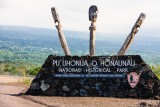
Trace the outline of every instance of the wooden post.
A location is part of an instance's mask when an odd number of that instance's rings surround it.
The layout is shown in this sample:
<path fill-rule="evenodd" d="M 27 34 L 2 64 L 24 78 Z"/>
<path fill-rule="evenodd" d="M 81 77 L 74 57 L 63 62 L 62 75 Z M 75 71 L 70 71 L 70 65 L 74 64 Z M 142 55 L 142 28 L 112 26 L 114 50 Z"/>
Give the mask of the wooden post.
<path fill-rule="evenodd" d="M 90 50 L 89 54 L 90 56 L 94 56 L 95 54 L 95 38 L 96 24 L 97 17 L 98 13 L 98 9 L 97 6 L 93 5 L 89 8 L 89 21 L 91 21 L 91 26 L 89 27 L 90 33 L 90 43 L 89 50 Z"/>
<path fill-rule="evenodd" d="M 124 43 L 118 53 L 118 55 L 124 55 L 127 50 L 129 47 L 131 43 L 132 42 L 135 35 L 138 31 L 138 27 L 139 29 L 144 20 L 146 16 L 144 13 L 141 13 L 135 24 L 132 29 L 130 33 L 126 39 Z"/>
<path fill-rule="evenodd" d="M 70 52 L 70 51 L 67 44 L 64 34 L 61 28 L 62 27 L 61 24 L 59 17 L 59 15 L 56 8 L 54 7 L 52 7 L 51 10 L 55 24 L 56 28 L 57 28 L 60 42 L 66 56 L 67 55 L 71 55 Z"/>
<path fill-rule="evenodd" d="M 95 36 L 96 26 L 96 22 L 97 18 L 98 10 L 97 6 L 93 5 L 89 8 L 89 19 L 91 22 L 91 26 L 89 27 L 90 33 L 90 45 L 89 49 L 90 47 L 90 51 L 89 55 L 91 56 L 95 55 Z"/>
<path fill-rule="evenodd" d="M 95 22 L 91 22 L 91 25 L 89 29 L 90 29 L 90 56 L 96 55 L 95 54 L 95 33 L 96 27 L 95 26 Z"/>

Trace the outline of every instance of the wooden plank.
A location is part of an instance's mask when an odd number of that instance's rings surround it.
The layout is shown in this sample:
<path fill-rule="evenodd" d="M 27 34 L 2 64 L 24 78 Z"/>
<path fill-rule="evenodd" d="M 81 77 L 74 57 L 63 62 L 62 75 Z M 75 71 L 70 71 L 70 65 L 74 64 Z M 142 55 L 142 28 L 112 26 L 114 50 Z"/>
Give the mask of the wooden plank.
<path fill-rule="evenodd" d="M 65 54 L 66 55 L 71 55 L 70 52 L 68 45 L 63 32 L 62 29 L 61 23 L 59 17 L 59 15 L 56 8 L 54 7 L 52 7 L 51 10 L 55 24 L 56 28 L 57 28 L 60 42 L 62 47 Z"/>
<path fill-rule="evenodd" d="M 118 53 L 118 55 L 124 55 L 127 50 L 132 42 L 136 33 L 138 32 L 138 27 L 139 29 L 142 24 L 146 16 L 144 13 L 141 13 L 139 17 L 133 27 L 130 33 L 126 39 L 124 43 Z"/>

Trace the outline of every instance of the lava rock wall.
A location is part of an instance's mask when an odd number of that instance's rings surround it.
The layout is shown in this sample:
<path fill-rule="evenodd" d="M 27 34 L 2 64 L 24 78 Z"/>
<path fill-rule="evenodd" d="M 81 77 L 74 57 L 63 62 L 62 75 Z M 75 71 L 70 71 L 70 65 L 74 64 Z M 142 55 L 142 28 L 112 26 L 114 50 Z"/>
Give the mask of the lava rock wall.
<path fill-rule="evenodd" d="M 132 81 L 133 77 L 129 75 L 133 72 L 126 72 L 118 73 L 124 75 L 124 78 L 114 77 L 108 78 L 102 78 L 96 77 L 92 78 L 88 77 L 78 77 L 80 78 L 72 77 L 73 78 L 66 77 L 68 78 L 62 77 L 55 77 L 55 74 L 57 74 L 58 69 L 57 67 L 53 65 L 53 60 L 57 59 L 72 58 L 76 57 L 77 58 L 78 56 L 57 56 L 49 55 L 42 67 L 36 76 L 33 80 L 26 94 L 31 95 L 37 95 L 58 96 L 82 96 L 86 97 L 90 96 L 101 97 L 113 97 L 126 98 L 130 97 L 135 98 L 145 98 L 160 99 L 160 81 L 157 77 L 152 71 L 148 65 L 144 63 L 140 56 L 136 55 L 124 56 L 108 56 L 109 58 L 114 60 L 121 59 L 135 59 L 136 63 L 133 67 L 129 67 L 139 75 L 139 79 L 137 76 L 136 81 L 137 81 L 136 85 L 132 86 Z M 84 56 L 83 58 L 85 57 L 85 60 L 87 57 L 89 61 L 92 57 L 89 56 Z M 111 72 L 113 73 L 116 66 L 112 67 L 111 68 Z M 133 80 L 133 84 L 135 84 L 134 82 Z M 117 72 L 114 73 L 117 74 Z"/>

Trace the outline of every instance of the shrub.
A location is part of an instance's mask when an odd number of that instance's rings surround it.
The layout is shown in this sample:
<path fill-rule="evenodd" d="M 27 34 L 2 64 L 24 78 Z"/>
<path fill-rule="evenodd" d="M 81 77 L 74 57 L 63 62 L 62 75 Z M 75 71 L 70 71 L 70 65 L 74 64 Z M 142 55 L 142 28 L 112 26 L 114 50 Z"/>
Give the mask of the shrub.
<path fill-rule="evenodd" d="M 29 75 L 35 75 L 39 72 L 40 68 L 41 67 L 34 67 L 36 68 L 32 68 L 28 70 Z"/>
<path fill-rule="evenodd" d="M 152 71 L 157 75 L 160 80 L 160 65 L 156 65 L 158 66 L 151 66 Z"/>

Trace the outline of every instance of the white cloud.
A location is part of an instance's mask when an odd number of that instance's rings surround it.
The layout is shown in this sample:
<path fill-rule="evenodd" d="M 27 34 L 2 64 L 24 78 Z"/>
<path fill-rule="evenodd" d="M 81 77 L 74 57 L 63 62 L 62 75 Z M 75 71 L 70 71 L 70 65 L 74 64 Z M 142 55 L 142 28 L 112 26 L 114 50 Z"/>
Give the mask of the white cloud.
<path fill-rule="evenodd" d="M 0 0 L 0 8 L 4 8 L 5 6 L 5 0 Z"/>
<path fill-rule="evenodd" d="M 160 25 L 160 5 L 159 7 L 160 1 L 158 0 L 109 0 L 111 1 L 105 0 L 5 0 L 6 8 L 1 9 L 0 18 L 0 24 L 3 25 L 17 25 L 28 26 L 39 27 L 54 28 L 54 24 L 50 9 L 52 6 L 56 6 L 58 8 L 63 28 L 64 29 L 74 30 L 89 31 L 88 28 L 89 30 L 90 23 L 88 19 L 88 11 L 89 7 L 93 4 L 97 5 L 99 9 L 99 14 L 97 22 L 97 31 L 99 32 L 110 33 L 121 33 L 128 34 L 138 17 L 141 12 L 143 12 L 147 14 L 146 20 L 144 22 L 140 30 L 143 33 L 147 32 L 154 33 L 156 32 L 160 34 L 160 30 L 157 30 Z M 4 0 L 1 2 L 4 3 Z"/>

